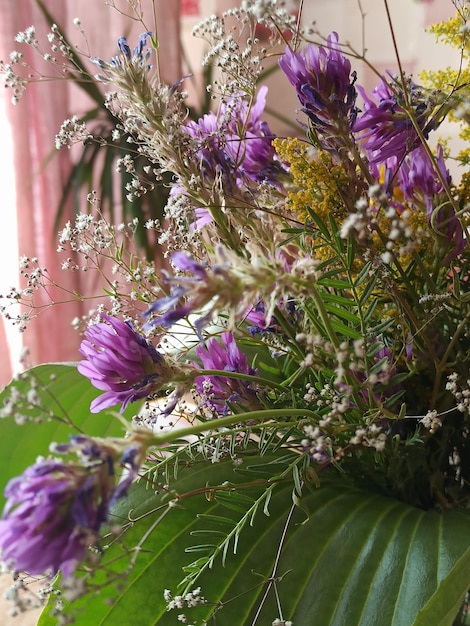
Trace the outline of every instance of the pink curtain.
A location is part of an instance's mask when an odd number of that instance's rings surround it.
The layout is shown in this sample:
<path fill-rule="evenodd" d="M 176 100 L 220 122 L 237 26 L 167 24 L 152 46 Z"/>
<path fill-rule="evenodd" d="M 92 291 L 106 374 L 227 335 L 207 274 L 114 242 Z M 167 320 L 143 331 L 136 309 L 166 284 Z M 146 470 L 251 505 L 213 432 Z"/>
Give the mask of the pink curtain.
<path fill-rule="evenodd" d="M 2 158 L 12 160 L 14 175 L 14 206 L 3 207 L 3 211 L 13 211 L 17 218 L 17 229 L 9 234 L 13 241 L 17 237 L 19 254 L 38 258 L 41 266 L 46 267 L 51 278 L 70 292 L 87 293 L 87 274 L 66 272 L 61 269 L 54 226 L 54 220 L 62 189 L 71 166 L 71 154 L 68 150 L 54 151 L 54 138 L 63 120 L 72 116 L 81 106 L 86 107 L 66 80 L 30 84 L 16 108 L 2 101 L 13 139 L 11 154 L 2 153 Z M 84 51 L 88 45 L 90 54 L 108 59 L 116 52 L 116 41 L 122 35 L 128 36 L 132 47 L 134 40 L 143 29 L 141 25 L 126 18 L 108 6 L 105 0 L 43 0 L 45 6 L 70 39 Z M 78 359 L 77 349 L 80 338 L 71 329 L 72 319 L 85 313 L 89 306 L 72 298 L 70 303 L 54 307 L 47 307 L 50 297 L 55 301 L 67 299 L 62 291 L 52 287 L 48 294 L 39 294 L 35 304 L 45 309 L 31 322 L 22 337 L 22 344 L 30 350 L 30 364 Z M 47 43 L 48 27 L 35 0 L 0 0 L 0 58 L 7 61 L 10 51 L 20 48 L 13 40 L 17 33 L 34 24 L 40 41 Z M 155 3 L 160 63 L 163 80 L 174 83 L 181 75 L 180 36 L 180 0 Z M 0 327 L 0 349 L 4 357 L 0 361 L 0 385 L 6 384 L 17 367 L 17 355 L 12 355 L 3 320 Z M 153 1 L 143 0 L 142 4 L 147 21 L 146 25 L 153 29 Z M 77 16 L 80 20 L 87 37 L 86 43 L 72 23 Z M 38 55 L 31 54 L 26 58 L 35 66 L 40 59 Z M 73 219 L 70 207 L 66 207 L 64 219 Z M 2 98 L 9 100 L 11 92 L 3 90 Z M 16 258 L 9 258 L 8 263 L 17 264 Z M 128 5 L 121 2 L 118 6 Z"/>

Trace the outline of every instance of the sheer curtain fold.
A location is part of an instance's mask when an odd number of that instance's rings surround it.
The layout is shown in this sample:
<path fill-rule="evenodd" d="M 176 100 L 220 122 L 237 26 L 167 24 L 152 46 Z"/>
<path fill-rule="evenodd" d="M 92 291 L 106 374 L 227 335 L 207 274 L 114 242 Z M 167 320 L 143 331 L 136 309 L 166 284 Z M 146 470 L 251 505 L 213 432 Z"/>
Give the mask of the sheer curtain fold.
<path fill-rule="evenodd" d="M 80 103 L 69 82 L 62 80 L 31 83 L 16 108 L 9 103 L 10 90 L 4 90 L 2 104 L 7 122 L 5 133 L 9 133 L 13 139 L 9 154 L 3 151 L 3 159 L 12 162 L 14 181 L 10 181 L 12 192 L 10 205 L 3 209 L 12 217 L 8 235 L 12 243 L 18 241 L 17 253 L 30 257 L 37 257 L 41 266 L 46 268 L 51 279 L 66 288 L 65 292 L 52 286 L 47 293 L 37 293 L 35 316 L 22 337 L 23 346 L 29 348 L 31 364 L 46 362 L 79 359 L 77 350 L 80 338 L 71 328 L 72 319 L 85 313 L 88 305 L 73 298 L 73 292 L 87 293 L 87 275 L 80 272 L 73 273 L 61 270 L 61 260 L 57 252 L 57 233 L 54 224 L 58 205 L 71 165 L 71 154 L 68 150 L 55 151 L 54 138 L 63 120 L 72 116 Z M 126 17 L 110 7 L 104 0 L 43 0 L 44 5 L 71 40 L 75 42 L 79 51 L 108 59 L 115 54 L 117 39 L 123 35 L 129 36 L 131 44 L 143 29 L 141 24 Z M 181 77 L 180 35 L 180 1 L 155 2 L 155 17 L 152 0 L 142 0 L 142 7 L 152 29 L 156 20 L 159 37 L 159 61 L 162 78 L 170 84 Z M 20 48 L 14 40 L 16 34 L 34 24 L 38 37 L 46 53 L 49 28 L 35 0 L 0 0 L 0 58 L 7 62 L 10 51 Z M 0 326 L 0 349 L 4 355 L 0 370 L 0 385 L 7 384 L 17 364 L 8 338 L 11 328 Z M 34 67 L 40 63 L 40 56 L 29 49 L 27 59 Z M 86 36 L 85 40 L 72 24 L 75 17 L 80 18 Z M 16 246 L 12 245 L 12 254 L 7 257 L 9 264 L 17 264 Z M 66 304 L 55 307 L 47 306 L 51 297 L 54 302 L 71 300 Z M 73 218 L 70 207 L 65 207 L 64 221 Z"/>

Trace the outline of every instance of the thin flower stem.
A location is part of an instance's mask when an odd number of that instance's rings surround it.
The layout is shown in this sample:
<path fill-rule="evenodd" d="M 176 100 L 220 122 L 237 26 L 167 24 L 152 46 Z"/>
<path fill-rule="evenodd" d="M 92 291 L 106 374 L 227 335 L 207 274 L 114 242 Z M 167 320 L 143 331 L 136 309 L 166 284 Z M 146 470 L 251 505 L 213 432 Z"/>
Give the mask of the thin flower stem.
<path fill-rule="evenodd" d="M 279 597 L 277 592 L 276 581 L 277 572 L 282 551 L 283 546 L 285 542 L 287 531 L 290 525 L 296 505 L 294 503 L 290 509 L 283 529 L 275 559 L 272 572 L 270 577 L 268 580 L 268 584 L 257 610 L 251 626 L 255 626 L 269 594 L 271 587 L 274 587 L 274 590 L 281 620 L 283 620 Z"/>
<path fill-rule="evenodd" d="M 470 319 L 470 313 L 468 313 L 461 322 L 454 333 L 440 362 L 436 369 L 433 389 L 431 398 L 430 407 L 434 408 L 441 385 L 442 376 L 450 356 L 462 334 L 467 330 L 467 326 Z"/>
<path fill-rule="evenodd" d="M 416 119 L 409 98 L 408 88 L 406 84 L 406 77 L 402 66 L 392 20 L 389 8 L 388 0 L 384 0 L 384 4 L 396 58 L 399 69 L 400 77 L 400 81 L 402 85 L 405 109 L 422 145 L 424 148 L 433 165 L 435 173 L 441 184 L 453 209 L 455 216 L 460 211 L 456 201 L 451 192 L 449 184 L 445 176 L 437 165 L 435 157 L 425 137 L 424 133 Z M 466 225 L 462 222 L 462 226 L 468 238 L 469 234 Z"/>
<path fill-rule="evenodd" d="M 138 556 L 140 553 L 145 542 L 148 538 L 154 531 L 155 529 L 161 522 L 171 510 L 171 506 L 167 506 L 163 512 L 160 515 L 151 525 L 144 534 L 137 545 L 134 549 L 134 555 L 131 560 L 131 566 L 134 566 Z"/>
<path fill-rule="evenodd" d="M 432 344 L 426 334 L 422 332 L 423 326 L 420 324 L 411 308 L 404 298 L 396 288 L 392 285 L 391 290 L 396 300 L 401 306 L 403 310 L 406 314 L 409 320 L 415 329 L 416 335 L 419 335 L 429 351 L 429 355 L 435 366 L 436 370 L 438 369 L 440 360 Z M 408 293 L 412 293 L 410 289 Z"/>
<path fill-rule="evenodd" d="M 285 387 L 283 384 L 277 383 L 269 379 L 267 379 L 253 375 L 246 374 L 238 372 L 234 372 L 223 370 L 201 369 L 192 374 L 195 378 L 206 376 L 216 376 L 226 378 L 231 378 L 254 382 L 259 385 L 273 388 L 285 392 Z"/>

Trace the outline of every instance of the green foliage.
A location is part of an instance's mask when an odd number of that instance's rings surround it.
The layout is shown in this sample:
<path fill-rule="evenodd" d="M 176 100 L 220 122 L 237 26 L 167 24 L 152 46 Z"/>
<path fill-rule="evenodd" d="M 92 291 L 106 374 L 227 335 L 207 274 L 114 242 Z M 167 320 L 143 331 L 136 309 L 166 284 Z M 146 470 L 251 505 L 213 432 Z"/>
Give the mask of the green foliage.
<path fill-rule="evenodd" d="M 138 605 L 140 626 L 177 623 L 177 612 L 187 613 L 190 619 L 210 621 L 213 614 L 217 624 L 268 624 L 279 615 L 308 626 L 321 614 L 323 624 L 334 626 L 352 625 L 408 626 L 427 623 L 451 625 L 470 580 L 469 514 L 465 512 L 425 512 L 379 495 L 354 488 L 332 469 L 318 479 L 303 467 L 301 456 L 284 451 L 273 437 L 261 436 L 260 447 L 265 453 L 262 457 L 252 445 L 239 455 L 243 464 L 235 466 L 228 458 L 215 465 L 196 458 L 180 458 L 179 469 L 169 473 L 166 468 L 134 485 L 128 497 L 114 508 L 110 524 L 100 543 L 99 569 L 78 571 L 90 592 L 65 610 L 73 616 L 76 624 L 126 625 Z M 11 414 L 0 421 L 0 473 L 3 483 L 24 469 L 25 460 L 46 453 L 51 441 L 66 441 L 69 435 L 85 430 L 89 436 L 119 436 L 123 427 L 110 410 L 91 417 L 87 408 L 97 392 L 73 365 L 53 364 L 35 367 L 3 390 L 0 398 L 4 407 L 12 407 Z M 200 585 L 207 603 L 199 607 L 168 612 L 163 593 L 167 588 L 175 595 Z M 54 594 L 39 621 L 40 626 L 57 624 Z M 23 400 L 34 386 L 38 400 L 29 404 L 28 421 L 20 427 L 12 418 L 26 414 Z M 152 602 L 147 601 L 151 589 Z"/>
<path fill-rule="evenodd" d="M 458 512 L 442 515 L 436 512 L 424 512 L 390 499 L 357 490 L 345 484 L 343 478 L 329 474 L 322 479 L 320 488 L 306 486 L 299 506 L 293 505 L 292 481 L 279 481 L 265 510 L 251 516 L 252 504 L 264 494 L 263 481 L 283 474 L 289 459 L 268 457 L 246 457 L 241 472 L 227 460 L 215 465 L 201 464 L 181 472 L 168 494 L 164 492 L 155 495 L 152 488 L 141 483 L 134 486 L 129 500 L 115 509 L 113 522 L 131 519 L 122 535 L 108 543 L 102 558 L 101 576 L 93 581 L 97 592 L 75 603 L 72 613 L 78 626 L 87 624 L 124 626 L 138 606 L 139 626 L 178 624 L 178 613 L 186 614 L 190 623 L 216 623 L 221 626 L 237 624 L 269 624 L 280 615 L 304 626 L 316 624 L 320 615 L 322 626 L 409 626 L 428 623 L 450 625 L 470 581 L 468 539 L 469 513 Z M 218 551 L 213 567 L 204 570 L 196 581 L 208 603 L 200 607 L 168 612 L 163 596 L 165 588 L 175 595 L 184 591 L 178 585 L 186 572 L 195 572 Z M 40 626 L 56 624 L 52 602 L 39 621 Z M 126 584 L 120 577 L 127 568 L 129 557 L 135 556 L 135 565 Z M 239 541 L 224 544 L 234 528 L 239 532 Z M 103 570 L 113 583 L 104 586 Z M 249 514 L 249 524 L 240 522 Z M 168 508 L 169 497 L 176 505 Z M 186 559 L 180 559 L 186 549 Z"/>

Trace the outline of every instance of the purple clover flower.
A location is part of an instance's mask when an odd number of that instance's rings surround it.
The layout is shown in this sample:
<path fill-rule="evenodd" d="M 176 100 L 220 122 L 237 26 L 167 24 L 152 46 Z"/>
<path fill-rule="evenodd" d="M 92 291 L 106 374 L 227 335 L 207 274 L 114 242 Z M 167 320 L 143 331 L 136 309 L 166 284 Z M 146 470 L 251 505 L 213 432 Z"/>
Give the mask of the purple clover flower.
<path fill-rule="evenodd" d="M 220 415 L 227 415 L 229 411 L 229 403 L 241 404 L 245 409 L 260 405 L 257 399 L 257 385 L 250 381 L 221 376 L 208 375 L 195 378 L 195 385 L 205 405 L 212 411 Z M 196 353 L 201 362 L 204 369 L 217 370 L 247 374 L 251 376 L 257 376 L 257 370 L 252 368 L 248 364 L 247 357 L 239 348 L 232 333 L 226 332 L 221 334 L 222 344 L 215 338 L 210 338 L 205 345 L 196 347 Z"/>
<path fill-rule="evenodd" d="M 34 575 L 49 573 L 54 576 L 60 569 L 66 578 L 71 575 L 79 562 L 84 559 L 88 546 L 97 542 L 99 528 L 107 520 L 110 507 L 118 499 L 125 495 L 142 460 L 142 447 L 126 443 L 124 452 L 120 449 L 80 435 L 70 443 L 56 446 L 58 452 L 79 451 L 83 464 L 54 459 L 44 459 L 27 468 L 23 474 L 10 480 L 5 489 L 6 503 L 0 523 L 0 546 L 3 561 L 12 568 Z M 116 485 L 115 461 L 127 464 L 130 470 L 125 479 Z"/>
<path fill-rule="evenodd" d="M 275 151 L 272 144 L 274 136 L 266 122 L 261 119 L 266 103 L 267 86 L 262 86 L 259 91 L 256 100 L 252 106 L 243 96 L 231 98 L 227 103 L 222 104 L 217 114 L 210 112 L 197 121 L 189 121 L 185 128 L 188 134 L 195 139 L 199 147 L 195 156 L 199 163 L 203 178 L 210 181 L 221 180 L 227 190 L 232 191 L 244 183 L 265 181 L 278 187 L 278 175 L 283 171 L 280 162 L 276 161 Z"/>
<path fill-rule="evenodd" d="M 358 117 L 353 126 L 353 131 L 358 134 L 358 138 L 362 143 L 371 164 L 383 163 L 394 156 L 400 162 L 407 153 L 415 149 L 420 141 L 416 131 L 408 114 L 399 103 L 399 90 L 395 93 L 383 78 L 379 85 L 372 91 L 375 101 L 368 97 L 363 88 L 357 87 L 364 101 L 364 113 Z M 410 81 L 409 90 L 410 103 L 414 109 L 416 121 L 427 139 L 428 133 L 436 127 L 429 121 L 429 108 L 422 99 L 419 88 Z"/>
<path fill-rule="evenodd" d="M 102 321 L 88 328 L 85 334 L 86 339 L 81 342 L 80 352 L 86 358 L 78 364 L 78 371 L 90 379 L 93 385 L 106 392 L 91 402 L 90 411 L 95 412 L 122 403 L 121 413 L 129 403 L 146 398 L 171 379 L 171 368 L 163 357 L 144 337 L 133 330 L 130 324 L 106 315 L 101 315 Z"/>
<path fill-rule="evenodd" d="M 95 488 L 98 492 L 99 486 L 95 484 L 95 476 L 87 474 L 86 470 L 81 466 L 62 463 L 58 461 L 42 461 L 27 469 L 22 476 L 15 478 L 8 483 L 5 494 L 8 499 L 0 524 L 0 542 L 3 560 L 9 565 L 20 571 L 26 571 L 33 575 L 50 571 L 53 575 L 62 569 L 65 576 L 70 576 L 77 563 L 83 559 L 87 545 L 95 541 L 98 529 L 105 518 L 100 506 L 87 507 L 85 503 Z"/>
<path fill-rule="evenodd" d="M 337 136 L 340 125 L 343 131 L 350 128 L 355 119 L 357 111 L 355 104 L 357 93 L 354 85 L 356 78 L 355 72 L 351 73 L 351 62 L 342 54 L 339 44 L 338 34 L 334 31 L 327 37 L 327 47 L 310 44 L 298 53 L 287 47 L 285 52 L 278 62 L 290 82 L 295 88 L 303 111 L 308 117 L 315 131 L 322 135 L 327 142 L 330 136 Z"/>
<path fill-rule="evenodd" d="M 434 165 L 424 147 L 421 144 L 405 158 L 401 164 L 395 163 L 398 168 L 397 177 L 398 184 L 404 195 L 404 199 L 419 205 L 424 205 L 429 214 L 432 209 L 433 199 L 436 194 L 441 194 L 444 190 L 442 184 L 439 179 Z M 451 178 L 444 160 L 442 147 L 439 143 L 437 151 L 436 163 L 443 178 L 450 184 Z"/>

